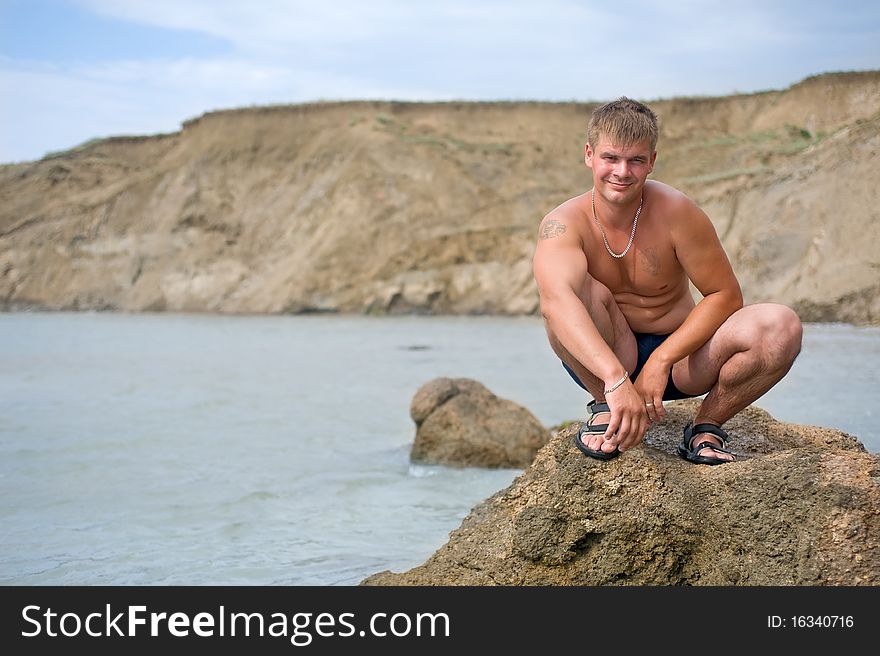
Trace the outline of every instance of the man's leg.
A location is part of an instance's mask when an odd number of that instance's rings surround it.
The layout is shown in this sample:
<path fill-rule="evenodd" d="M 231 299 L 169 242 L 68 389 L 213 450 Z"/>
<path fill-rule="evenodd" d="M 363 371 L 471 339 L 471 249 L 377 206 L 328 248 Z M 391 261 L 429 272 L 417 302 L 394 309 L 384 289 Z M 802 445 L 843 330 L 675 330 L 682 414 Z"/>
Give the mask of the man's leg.
<path fill-rule="evenodd" d="M 614 300 L 612 294 L 605 285 L 588 276 L 580 297 L 601 336 L 612 349 L 626 370 L 631 372 L 635 368 L 637 360 L 637 348 L 635 338 L 624 316 Z M 604 382 L 590 372 L 567 351 L 548 327 L 547 332 L 551 347 L 558 357 L 576 374 L 578 378 L 587 388 L 594 400 L 601 402 L 605 401 L 604 392 Z M 590 437 L 584 444 L 591 449 L 611 452 L 615 450 L 615 446 L 603 440 L 601 434 Z M 611 415 L 604 413 L 597 416 L 594 423 L 599 424 L 607 423 Z"/>
<path fill-rule="evenodd" d="M 734 313 L 702 347 L 673 367 L 673 377 L 676 387 L 683 392 L 697 395 L 708 392 L 695 417 L 694 424 L 707 423 L 720 426 L 764 394 L 783 378 L 790 369 L 801 348 L 802 326 L 798 317 L 790 308 L 775 304 L 757 304 L 745 307 Z M 720 440 L 709 433 L 694 437 L 692 444 L 707 441 L 720 445 Z M 733 457 L 705 448 L 698 455 L 728 459 Z"/>

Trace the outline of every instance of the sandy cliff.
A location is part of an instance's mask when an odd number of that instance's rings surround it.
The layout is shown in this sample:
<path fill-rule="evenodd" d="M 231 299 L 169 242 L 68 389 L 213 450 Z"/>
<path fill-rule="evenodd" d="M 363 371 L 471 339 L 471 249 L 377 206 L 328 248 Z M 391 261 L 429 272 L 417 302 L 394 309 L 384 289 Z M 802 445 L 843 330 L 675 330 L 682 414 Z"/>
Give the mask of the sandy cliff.
<path fill-rule="evenodd" d="M 217 111 L 186 123 L 178 134 L 104 140 L 34 162 L 0 166 L 0 307 L 241 312 L 349 311 L 354 312 L 533 313 L 538 303 L 529 265 L 537 226 L 546 211 L 589 186 L 581 151 L 591 104 L 354 102 Z M 782 91 L 717 98 L 653 101 L 664 125 L 654 177 L 679 187 L 696 199 L 712 218 L 741 279 L 748 302 L 770 300 L 792 304 L 806 320 L 880 321 L 880 257 L 874 252 L 880 237 L 878 154 L 880 143 L 880 72 L 821 75 Z"/>

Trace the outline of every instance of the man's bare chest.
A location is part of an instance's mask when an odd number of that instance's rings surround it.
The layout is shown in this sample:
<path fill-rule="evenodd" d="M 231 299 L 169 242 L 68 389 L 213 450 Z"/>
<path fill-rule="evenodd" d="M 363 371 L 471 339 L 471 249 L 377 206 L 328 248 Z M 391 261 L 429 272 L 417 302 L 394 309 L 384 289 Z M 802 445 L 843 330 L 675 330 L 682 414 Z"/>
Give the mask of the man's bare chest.
<path fill-rule="evenodd" d="M 607 252 L 604 242 L 592 240 L 586 243 L 589 272 L 591 276 L 608 287 L 614 293 L 626 293 L 649 297 L 665 295 L 674 289 L 679 288 L 685 276 L 684 271 L 677 259 L 670 243 L 652 242 L 646 239 L 643 243 L 634 242 L 624 257 L 616 258 Z"/>

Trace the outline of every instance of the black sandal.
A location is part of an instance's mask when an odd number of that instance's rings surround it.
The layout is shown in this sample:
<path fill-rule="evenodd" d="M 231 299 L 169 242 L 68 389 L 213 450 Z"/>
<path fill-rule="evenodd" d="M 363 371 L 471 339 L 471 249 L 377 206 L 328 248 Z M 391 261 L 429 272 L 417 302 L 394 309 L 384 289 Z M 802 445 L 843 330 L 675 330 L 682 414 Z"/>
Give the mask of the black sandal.
<path fill-rule="evenodd" d="M 733 455 L 735 460 L 736 454 L 726 448 L 729 442 L 729 435 L 719 427 L 713 424 L 703 423 L 693 426 L 690 422 L 684 427 L 682 443 L 678 447 L 678 454 L 683 458 L 693 463 L 711 465 L 726 464 L 733 461 L 715 457 L 699 455 L 699 451 L 708 448 L 715 452 Z M 709 441 L 703 441 L 692 447 L 693 437 L 705 433 L 711 434 L 719 438 L 722 443 L 721 447 Z"/>
<path fill-rule="evenodd" d="M 608 424 L 594 424 L 592 423 L 596 415 L 611 412 L 608 404 L 604 402 L 600 403 L 592 400 L 588 405 L 590 416 L 586 422 L 582 422 L 574 439 L 576 445 L 583 453 L 592 458 L 607 461 L 615 458 L 620 455 L 620 451 L 616 449 L 612 452 L 606 452 L 589 448 L 583 442 L 582 438 L 586 436 L 604 435 L 608 427 Z"/>

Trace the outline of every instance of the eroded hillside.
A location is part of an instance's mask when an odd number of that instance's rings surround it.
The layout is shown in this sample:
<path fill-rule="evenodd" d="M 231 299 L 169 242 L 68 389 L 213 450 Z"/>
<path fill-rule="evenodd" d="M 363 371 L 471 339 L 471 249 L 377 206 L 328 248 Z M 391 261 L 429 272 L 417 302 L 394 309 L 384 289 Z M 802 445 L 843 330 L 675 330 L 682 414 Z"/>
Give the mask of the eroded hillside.
<path fill-rule="evenodd" d="M 5 308 L 94 309 L 241 312 L 342 311 L 346 312 L 533 313 L 538 309 L 530 262 L 538 223 L 547 211 L 590 186 L 581 154 L 591 103 L 430 103 L 352 102 L 217 111 L 186 123 L 178 134 L 103 140 L 35 162 L 0 166 L 0 302 Z M 650 103 L 660 116 L 663 130 L 654 177 L 678 187 L 694 198 L 712 218 L 743 285 L 747 302 L 770 300 L 794 305 L 806 320 L 880 321 L 880 241 L 878 151 L 880 144 L 880 72 L 820 75 L 785 90 L 722 98 L 662 100 Z"/>

